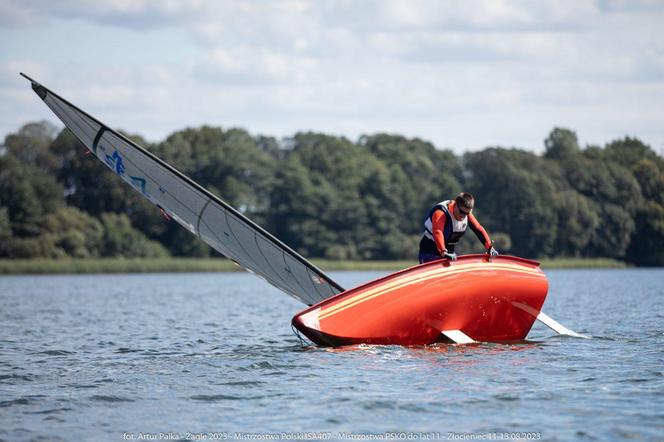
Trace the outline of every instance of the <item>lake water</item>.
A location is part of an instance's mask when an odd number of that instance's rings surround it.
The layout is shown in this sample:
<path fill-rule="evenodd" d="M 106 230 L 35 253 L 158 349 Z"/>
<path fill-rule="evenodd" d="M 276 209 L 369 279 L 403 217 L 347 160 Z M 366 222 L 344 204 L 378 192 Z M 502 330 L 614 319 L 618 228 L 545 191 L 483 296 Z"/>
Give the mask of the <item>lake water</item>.
<path fill-rule="evenodd" d="M 557 336 L 537 324 L 529 335 L 531 343 L 514 345 L 440 346 L 425 348 L 363 346 L 333 350 L 302 346 L 290 329 L 290 318 L 304 306 L 247 273 L 51 276 L 0 277 L 0 441 L 35 440 L 204 440 L 290 438 L 368 440 L 383 437 L 399 440 L 557 440 L 664 440 L 664 269 L 546 271 L 551 286 L 544 311 L 568 327 L 592 336 L 592 340 Z M 375 272 L 338 272 L 331 275 L 347 287 L 380 276 Z"/>

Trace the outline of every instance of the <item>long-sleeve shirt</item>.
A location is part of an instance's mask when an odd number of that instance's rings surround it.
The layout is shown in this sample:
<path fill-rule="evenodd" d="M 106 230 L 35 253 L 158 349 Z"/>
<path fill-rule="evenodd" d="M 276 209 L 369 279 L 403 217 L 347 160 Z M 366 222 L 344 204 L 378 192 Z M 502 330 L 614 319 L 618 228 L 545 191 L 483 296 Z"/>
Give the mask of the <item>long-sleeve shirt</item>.
<path fill-rule="evenodd" d="M 438 252 L 442 255 L 447 249 L 444 234 L 446 219 L 445 213 L 441 210 L 436 210 L 431 218 L 432 224 L 432 233 Z M 491 247 L 491 241 L 489 235 L 472 213 L 467 215 L 469 226 L 487 250 Z M 451 202 L 448 206 L 449 213 L 454 214 L 455 202 Z"/>

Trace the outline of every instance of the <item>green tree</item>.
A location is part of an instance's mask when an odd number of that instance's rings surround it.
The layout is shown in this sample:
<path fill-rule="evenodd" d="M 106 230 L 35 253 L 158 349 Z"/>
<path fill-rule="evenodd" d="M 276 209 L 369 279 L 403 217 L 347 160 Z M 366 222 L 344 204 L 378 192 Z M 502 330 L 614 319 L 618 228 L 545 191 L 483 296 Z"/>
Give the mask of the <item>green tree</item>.
<path fill-rule="evenodd" d="M 545 157 L 552 159 L 560 159 L 572 157 L 580 153 L 580 150 L 576 133 L 568 129 L 555 127 L 545 141 Z"/>
<path fill-rule="evenodd" d="M 13 238 L 13 233 L 11 228 L 11 224 L 9 216 L 9 211 L 7 207 L 0 206 L 0 257 L 5 257 L 10 256 L 10 251 L 11 249 L 10 244 Z"/>
<path fill-rule="evenodd" d="M 655 266 L 664 266 L 664 206 L 661 205 L 654 201 L 647 201 L 638 209 L 635 222 L 636 226 L 635 233 L 631 240 L 627 255 L 628 260 L 638 265 Z"/>
<path fill-rule="evenodd" d="M 291 155 L 286 159 L 277 172 L 271 194 L 271 207 L 268 228 L 273 234 L 293 248 L 306 256 L 324 256 L 326 248 L 335 245 L 336 233 L 327 229 L 324 223 L 327 218 L 327 213 L 333 191 L 330 185 L 325 181 L 314 182 L 309 171 L 302 163 L 297 155 Z"/>
<path fill-rule="evenodd" d="M 305 256 L 339 259 L 415 259 L 423 218 L 430 206 L 465 189 L 476 195 L 475 213 L 501 250 L 524 256 L 604 256 L 622 259 L 641 265 L 664 264 L 664 160 L 640 140 L 628 137 L 581 150 L 575 131 L 555 127 L 546 139 L 543 157 L 517 149 L 491 148 L 458 157 L 423 140 L 387 134 L 365 135 L 354 143 L 345 138 L 310 132 L 300 133 L 281 142 L 266 136 L 253 137 L 244 130 L 204 126 L 175 132 L 161 143 L 151 144 L 135 134 L 129 137 L 219 196 Z M 165 221 L 160 212 L 95 158 L 66 129 L 58 134 L 48 123 L 30 123 L 7 137 L 0 151 L 0 256 L 23 257 L 166 256 L 169 252 L 181 256 L 209 256 L 212 250 L 173 221 Z M 475 239 L 465 239 L 462 252 L 475 250 Z"/>
<path fill-rule="evenodd" d="M 627 137 L 609 142 L 601 153 L 604 159 L 623 165 L 629 169 L 633 169 L 637 163 L 643 160 L 649 160 L 657 165 L 660 169 L 664 168 L 664 159 L 660 157 L 647 145 L 637 138 Z"/>
<path fill-rule="evenodd" d="M 528 257 L 550 256 L 555 253 L 558 234 L 558 216 L 555 203 L 556 183 L 550 178 L 552 165 L 536 155 L 515 149 L 490 148 L 483 151 L 464 155 L 464 163 L 467 169 L 466 187 L 476 198 L 476 216 L 489 232 L 502 232 L 508 234 L 512 242 L 512 254 Z"/>
<path fill-rule="evenodd" d="M 156 214 L 157 210 L 137 192 L 132 190 L 123 180 L 112 172 L 100 161 L 91 154 L 69 130 L 65 129 L 58 136 L 51 145 L 51 150 L 58 160 L 60 166 L 57 171 L 57 178 L 63 185 L 66 191 L 66 203 L 98 217 L 102 213 L 109 212 L 133 214 L 146 212 Z"/>
<path fill-rule="evenodd" d="M 40 235 L 42 222 L 45 215 L 54 211 L 63 204 L 63 189 L 52 175 L 40 171 L 34 166 L 22 162 L 11 154 L 0 157 L 0 205 L 7 208 L 13 235 L 20 237 L 32 237 Z"/>
<path fill-rule="evenodd" d="M 358 144 L 365 147 L 390 168 L 391 184 L 389 191 L 399 203 L 390 202 L 390 209 L 396 213 L 399 220 L 398 228 L 406 234 L 421 234 L 422 222 L 427 210 L 436 203 L 444 199 L 453 197 L 462 190 L 460 182 L 463 178 L 463 172 L 458 158 L 449 150 L 437 150 L 433 144 L 419 139 L 410 139 L 398 135 L 378 134 L 370 136 L 362 136 Z"/>
<path fill-rule="evenodd" d="M 55 137 L 56 129 L 52 124 L 44 121 L 41 122 L 29 123 L 20 128 L 17 133 L 8 135 L 5 140 L 4 146 L 8 154 L 13 156 L 23 164 L 32 166 L 41 173 L 53 173 L 58 166 L 57 160 L 50 151 L 49 147 Z"/>
<path fill-rule="evenodd" d="M 588 256 L 591 254 L 588 248 L 600 224 L 599 214 L 600 210 L 590 199 L 572 189 L 555 194 L 555 205 L 558 217 L 557 222 L 560 234 L 557 240 L 555 251 L 557 255 L 570 256 Z"/>
<path fill-rule="evenodd" d="M 586 256 L 599 256 L 623 259 L 635 229 L 635 222 L 636 210 L 641 204 L 642 198 L 640 186 L 630 171 L 621 165 L 608 159 L 603 155 L 592 149 L 591 156 L 585 154 L 571 160 L 567 159 L 561 163 L 570 187 L 574 189 L 590 201 L 599 221 L 592 239 L 582 254 Z M 592 228 L 593 223 L 587 227 Z"/>
<path fill-rule="evenodd" d="M 104 231 L 101 252 L 102 256 L 143 257 L 150 257 L 152 258 L 165 257 L 169 255 L 168 251 L 158 242 L 149 240 L 145 235 L 132 227 L 130 219 L 125 214 L 105 213 L 100 216 Z"/>
<path fill-rule="evenodd" d="M 49 236 L 53 244 L 60 249 L 68 256 L 78 258 L 97 257 L 101 255 L 101 251 L 103 247 L 103 238 L 104 234 L 102 225 L 97 219 L 81 211 L 74 207 L 63 207 L 56 211 L 46 216 L 44 220 L 42 231 L 42 236 Z"/>
<path fill-rule="evenodd" d="M 203 126 L 197 129 L 192 128 L 174 133 L 163 142 L 155 146 L 155 154 L 177 168 L 203 186 L 211 190 L 227 202 L 260 224 L 264 221 L 269 203 L 269 190 L 272 184 L 275 168 L 273 153 L 276 148 L 268 139 L 262 138 L 260 146 L 244 129 L 230 129 L 225 131 L 218 127 Z"/>

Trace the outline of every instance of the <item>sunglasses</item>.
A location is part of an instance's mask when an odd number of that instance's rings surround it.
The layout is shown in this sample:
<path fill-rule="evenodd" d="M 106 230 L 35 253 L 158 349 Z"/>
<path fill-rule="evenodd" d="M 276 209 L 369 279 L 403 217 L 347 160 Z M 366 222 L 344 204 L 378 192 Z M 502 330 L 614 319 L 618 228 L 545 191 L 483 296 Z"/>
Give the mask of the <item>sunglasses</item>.
<path fill-rule="evenodd" d="M 469 215 L 472 211 L 472 209 L 466 211 L 459 206 L 457 206 L 458 211 L 462 214 L 466 216 Z"/>

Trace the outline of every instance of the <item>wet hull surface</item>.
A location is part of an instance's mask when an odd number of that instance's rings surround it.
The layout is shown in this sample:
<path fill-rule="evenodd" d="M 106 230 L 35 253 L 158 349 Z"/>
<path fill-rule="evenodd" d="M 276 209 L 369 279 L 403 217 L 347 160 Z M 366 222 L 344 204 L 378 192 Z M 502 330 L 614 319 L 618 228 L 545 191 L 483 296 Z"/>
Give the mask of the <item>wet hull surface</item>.
<path fill-rule="evenodd" d="M 549 283 L 537 262 L 508 256 L 490 259 L 485 255 L 466 255 L 454 262 L 441 260 L 409 268 L 346 291 L 306 309 L 295 316 L 292 321 L 293 326 L 315 343 L 322 346 L 338 346 L 362 343 L 375 344 L 423 345 L 449 340 L 442 332 L 459 331 L 474 341 L 491 342 L 523 341 L 530 330 L 546 298 Z"/>

